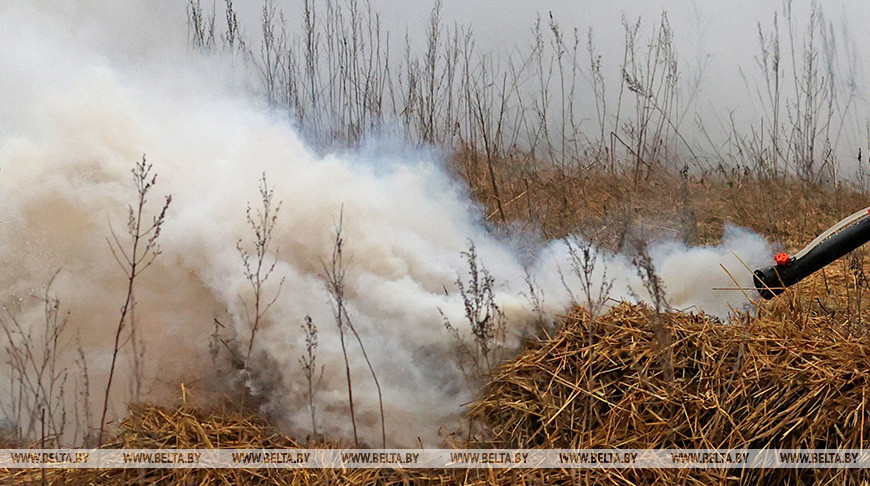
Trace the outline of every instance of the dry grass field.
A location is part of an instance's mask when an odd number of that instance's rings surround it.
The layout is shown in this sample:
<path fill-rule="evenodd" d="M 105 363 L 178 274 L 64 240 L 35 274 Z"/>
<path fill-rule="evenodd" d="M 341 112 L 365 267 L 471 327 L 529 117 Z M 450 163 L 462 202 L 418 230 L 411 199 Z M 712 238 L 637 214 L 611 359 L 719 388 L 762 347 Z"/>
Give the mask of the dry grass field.
<path fill-rule="evenodd" d="M 769 302 L 758 302 L 755 314 L 741 314 L 728 323 L 702 314 L 656 313 L 652 308 L 623 303 L 594 319 L 580 306 L 561 318 L 554 331 L 528 343 L 523 351 L 491 373 L 481 395 L 470 408 L 468 416 L 483 432 L 469 440 L 454 440 L 451 446 L 544 448 L 864 448 L 870 437 L 866 394 L 870 365 L 870 314 L 864 301 L 866 260 L 861 249 Z M 687 179 L 667 172 L 633 189 L 630 177 L 591 172 L 579 178 L 540 173 L 519 178 L 500 174 L 507 221 L 532 221 L 551 235 L 605 227 L 614 212 L 616 223 L 660 221 L 665 231 L 680 233 L 679 210 L 705 216 L 693 220 L 695 238 L 702 242 L 715 241 L 725 220 L 749 226 L 793 248 L 862 203 L 862 195 L 843 189 L 833 191 L 784 178 L 775 182 L 746 177 L 738 181 Z M 864 472 L 844 470 L 606 470 L 440 471 L 418 470 L 162 470 L 49 470 L 47 478 L 51 484 L 650 484 L 863 484 Z M 181 403 L 175 408 L 136 404 L 105 448 L 254 448 L 337 447 L 341 444 L 281 435 L 255 414 L 232 408 L 202 409 Z M 469 178 L 470 189 L 483 204 L 497 212 L 487 184 Z M 39 484 L 41 477 L 37 470 L 11 473 L 15 484 Z M 656 322 L 664 325 L 670 345 L 664 350 L 654 329 Z M 618 232 L 596 234 L 604 244 L 618 245 Z M 767 190 L 774 182 L 783 190 L 775 193 Z"/>
<path fill-rule="evenodd" d="M 760 111 L 759 126 L 724 128 L 723 143 L 708 142 L 691 145 L 684 135 L 697 91 L 679 63 L 666 14 L 649 29 L 625 21 L 625 58 L 613 60 L 623 73 L 608 92 L 591 30 L 584 50 L 583 36 L 552 19 L 535 23 L 529 44 L 504 61 L 477 51 L 471 29 L 445 24 L 437 1 L 420 45 L 392 55 L 369 2 L 306 1 L 292 17 L 267 0 L 253 35 L 245 38 L 231 0 L 210 7 L 199 0 L 187 0 L 188 55 L 232 59 L 268 108 L 269 130 L 305 140 L 305 168 L 353 164 L 322 155 L 355 150 L 393 128 L 404 149 L 444 153 L 447 176 L 429 189 L 453 196 L 454 181 L 474 230 L 496 242 L 528 239 L 546 243 L 578 236 L 596 247 L 624 255 L 636 244 L 668 239 L 692 246 L 718 244 L 729 225 L 750 229 L 791 254 L 843 217 L 869 205 L 860 152 L 855 180 L 842 177 L 834 146 L 846 120 L 858 119 L 854 79 L 834 79 L 833 49 L 812 40 L 831 31 L 816 11 L 805 29 L 792 19 L 759 26 L 758 78 L 769 92 L 751 94 Z M 870 367 L 869 252 L 860 248 L 768 302 L 744 288 L 751 305 L 728 319 L 639 301 L 577 302 L 500 360 L 491 355 L 499 312 L 489 274 L 479 271 L 469 234 L 471 248 L 458 259 L 471 266 L 472 292 L 459 275 L 452 298 L 483 307 L 486 319 L 469 318 L 478 374 L 462 420 L 468 435 L 445 434 L 445 448 L 615 448 L 864 449 L 870 439 Z M 6 445 L 39 447 L 37 410 L 60 403 L 48 416 L 67 415 L 62 403 L 86 396 L 82 439 L 109 448 L 352 448 L 348 426 L 343 437 L 313 436 L 271 423 L 254 390 L 285 364 L 258 352 L 270 335 L 266 315 L 285 284 L 277 255 L 272 229 L 281 234 L 280 197 L 259 167 L 261 205 L 222 218 L 245 215 L 256 240 L 246 247 L 240 238 L 229 251 L 250 294 L 237 316 L 237 333 L 226 339 L 215 316 L 212 363 L 238 380 L 224 388 L 237 394 L 207 407 L 182 383 L 175 403 L 131 403 L 123 421 L 107 423 L 110 395 L 123 393 L 111 384 L 117 360 L 132 360 L 135 397 L 139 397 L 145 351 L 137 347 L 133 314 L 138 274 L 161 256 L 161 225 L 173 215 L 169 197 L 153 216 L 143 207 L 156 177 L 144 157 L 134 170 L 139 202 L 129 208 L 130 259 L 113 229 L 105 230 L 110 249 L 126 276 L 126 300 L 109 329 L 115 347 L 102 349 L 100 367 L 111 357 L 107 383 L 88 382 L 84 351 L 79 343 L 85 390 L 74 397 L 41 393 L 67 373 L 54 373 L 59 302 L 44 294 L 46 333 L 47 364 L 37 366 L 27 340 L 12 339 L 13 314 L 0 320 L 7 332 L 10 356 L 23 356 L 10 377 L 20 382 L 16 437 Z M 113 485 L 268 485 L 395 485 L 868 484 L 866 471 L 842 469 L 497 470 L 53 469 L 0 471 L 0 484 Z M 311 250 L 296 277 L 313 277 L 328 300 L 341 341 L 321 347 L 342 354 L 353 439 L 357 434 L 346 340 L 359 347 L 377 390 L 383 444 L 387 443 L 381 386 L 348 310 L 342 230 L 344 200 L 336 220 L 302 221 L 320 232 L 283 228 L 298 249 L 324 235 L 331 254 Z M 315 432 L 317 329 L 308 316 L 292 328 L 308 355 L 292 357 L 307 382 L 306 409 Z M 344 412 L 344 389 L 332 388 L 332 419 Z M 590 113 L 575 112 L 575 93 L 589 91 Z M 343 187 L 333 179 L 305 179 L 350 190 L 357 172 L 347 171 Z M 442 309 L 435 306 L 448 330 L 459 336 Z M 427 305 L 449 291 L 439 283 Z M 208 150 L 208 162 L 232 156 Z M 301 25 L 300 35 L 292 35 L 287 18 Z M 228 316 L 227 303 L 213 298 L 215 307 Z M 789 31 L 791 53 L 778 43 Z M 35 373 L 37 386 L 22 386 Z M 373 183 L 372 192 L 394 187 Z M 60 443 L 66 422 L 53 437 Z"/>

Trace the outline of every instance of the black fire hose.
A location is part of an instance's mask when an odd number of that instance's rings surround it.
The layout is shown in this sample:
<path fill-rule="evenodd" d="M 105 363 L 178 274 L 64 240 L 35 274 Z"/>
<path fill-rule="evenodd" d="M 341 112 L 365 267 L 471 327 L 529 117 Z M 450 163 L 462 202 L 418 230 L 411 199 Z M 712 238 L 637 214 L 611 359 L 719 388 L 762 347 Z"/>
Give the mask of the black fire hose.
<path fill-rule="evenodd" d="M 770 299 L 784 292 L 785 288 L 795 284 L 870 240 L 870 208 L 866 208 L 851 215 L 827 230 L 801 251 L 792 257 L 784 253 L 775 255 L 776 265 L 755 270 L 753 279 L 756 289 L 764 299 Z"/>

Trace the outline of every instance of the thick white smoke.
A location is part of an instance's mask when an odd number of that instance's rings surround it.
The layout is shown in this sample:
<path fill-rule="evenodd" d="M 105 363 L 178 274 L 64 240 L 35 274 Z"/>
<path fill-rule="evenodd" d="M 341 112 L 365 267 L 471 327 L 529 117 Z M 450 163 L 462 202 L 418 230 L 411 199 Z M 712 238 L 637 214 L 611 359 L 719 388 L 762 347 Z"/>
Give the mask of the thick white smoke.
<path fill-rule="evenodd" d="M 49 1 L 47 7 L 4 4 L 0 10 L 0 283 L 7 312 L 37 335 L 43 324 L 43 285 L 59 270 L 51 290 L 62 302 L 88 361 L 91 405 L 98 414 L 111 356 L 112 342 L 125 290 L 125 277 L 106 245 L 111 228 L 123 235 L 128 204 L 135 200 L 130 169 L 146 153 L 159 175 L 149 203 L 156 211 L 164 193 L 174 197 L 160 241 L 163 253 L 137 284 L 135 320 L 145 343 L 144 400 L 169 401 L 178 395 L 179 382 L 221 394 L 221 375 L 210 357 L 209 341 L 215 317 L 244 340 L 251 330 L 242 303 L 252 301 L 235 243 L 251 239 L 244 208 L 258 205 L 258 182 L 263 172 L 282 204 L 275 233 L 275 274 L 266 293 L 272 296 L 281 277 L 286 281 L 257 338 L 254 354 L 271 378 L 253 385 L 263 408 L 289 431 L 302 435 L 310 429 L 305 380 L 298 361 L 306 349 L 300 325 L 308 314 L 319 328 L 318 362 L 326 367 L 317 394 L 319 431 L 340 438 L 351 437 L 342 354 L 330 304 L 320 275 L 332 252 L 334 226 L 343 206 L 346 244 L 348 309 L 383 385 L 388 440 L 396 445 L 438 444 L 440 428 L 452 426 L 473 394 L 453 360 L 455 340 L 445 329 L 439 309 L 463 332 L 464 305 L 454 282 L 468 271 L 461 253 L 473 241 L 480 259 L 496 280 L 496 299 L 507 315 L 509 349 L 518 346 L 532 313 L 525 291 L 524 257 L 481 224 L 482 214 L 460 185 L 443 170 L 437 153 L 374 143 L 358 151 L 319 156 L 307 148 L 294 129 L 245 92 L 242 76 L 218 59 L 205 60 L 186 52 L 182 11 L 166 15 L 176 26 L 150 20 L 148 9 L 138 4 L 111 13 L 99 7 L 60 7 Z M 742 293 L 711 290 L 735 285 L 719 265 L 723 264 L 747 287 L 751 278 L 735 255 L 750 265 L 764 262 L 771 253 L 761 236 L 730 228 L 718 247 L 688 248 L 676 242 L 654 244 L 650 250 L 673 306 L 724 315 L 746 303 Z M 564 242 L 543 245 L 531 264 L 532 279 L 543 289 L 545 310 L 553 315 L 571 304 L 560 274 L 573 286 Z M 379 443 L 377 396 L 361 354 L 353 343 L 349 349 L 360 432 L 369 444 Z M 614 280 L 613 300 L 646 295 L 629 257 L 606 254 L 596 270 Z M 127 346 L 113 390 L 111 416 L 122 416 L 130 396 L 131 365 Z M 63 365 L 72 370 L 77 346 L 70 337 L 61 350 Z M 0 398 L 6 411 L 12 392 L 3 378 Z M 69 391 L 67 401 L 82 399 Z"/>

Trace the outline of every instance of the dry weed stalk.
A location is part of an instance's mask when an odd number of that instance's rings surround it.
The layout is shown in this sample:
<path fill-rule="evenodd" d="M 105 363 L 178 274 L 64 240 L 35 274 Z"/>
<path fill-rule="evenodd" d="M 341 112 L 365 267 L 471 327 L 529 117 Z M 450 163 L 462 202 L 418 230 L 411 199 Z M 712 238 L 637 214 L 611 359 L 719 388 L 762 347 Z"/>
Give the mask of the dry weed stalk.
<path fill-rule="evenodd" d="M 107 239 L 112 254 L 127 278 L 126 296 L 115 332 L 111 364 L 105 390 L 98 437 L 98 441 L 102 443 L 111 387 L 113 381 L 117 359 L 121 346 L 121 336 L 126 327 L 133 328 L 132 315 L 134 304 L 134 285 L 138 276 L 151 266 L 161 251 L 158 240 L 172 196 L 166 196 L 163 206 L 150 223 L 145 221 L 145 208 L 148 194 L 155 184 L 157 175 L 152 173 L 152 164 L 148 164 L 144 155 L 141 162 L 137 162 L 132 172 L 137 195 L 137 201 L 128 207 L 127 233 L 130 238 L 128 251 L 110 227 L 112 239 Z"/>
<path fill-rule="evenodd" d="M 668 330 L 665 322 L 670 313 L 671 309 L 667 300 L 664 286 L 656 272 L 653 262 L 644 242 L 640 242 L 636 247 L 636 255 L 632 261 L 651 301 L 655 313 L 650 321 L 650 325 L 654 332 L 658 343 L 661 364 L 665 379 L 674 380 L 673 338 Z"/>
<path fill-rule="evenodd" d="M 355 338 L 375 384 L 378 396 L 382 438 L 382 446 L 386 447 L 385 417 L 383 406 L 383 398 L 380 384 L 361 338 L 354 326 L 348 312 L 345 293 L 345 277 L 348 264 L 344 257 L 344 245 L 345 241 L 342 235 L 343 227 L 343 206 L 335 230 L 332 257 L 330 263 L 323 262 L 323 276 L 327 290 L 330 296 L 336 323 L 339 331 L 340 340 L 345 364 L 350 412 L 355 446 L 359 445 L 354 406 L 350 363 L 347 351 L 346 334 L 349 330 Z"/>
<path fill-rule="evenodd" d="M 76 418 L 76 430 L 73 437 L 73 443 L 77 443 L 78 438 L 81 437 L 81 443 L 86 447 L 94 447 L 98 441 L 94 436 L 91 422 L 92 416 L 90 393 L 90 378 L 87 365 L 87 361 L 80 338 L 76 336 L 76 346 L 77 356 L 75 363 L 79 370 L 81 375 L 81 381 L 75 381 L 76 400 L 74 402 L 74 411 Z"/>
<path fill-rule="evenodd" d="M 465 318 L 471 333 L 473 349 L 470 349 L 458 330 L 450 321 L 443 311 L 439 308 L 445 328 L 458 340 L 460 354 L 458 364 L 468 378 L 482 379 L 500 360 L 505 339 L 505 320 L 503 312 L 495 300 L 495 280 L 479 260 L 473 241 L 469 240 L 467 250 L 460 252 L 468 267 L 467 280 L 463 279 L 461 275 L 457 277 L 456 283 L 463 301 Z M 469 358 L 472 360 L 473 371 L 470 375 L 465 369 L 464 361 Z"/>
<path fill-rule="evenodd" d="M 34 296 L 44 302 L 43 327 L 22 325 L 10 309 L 3 305 L 4 316 L 0 320 L 0 324 L 6 339 L 6 351 L 11 369 L 10 382 L 9 408 L 4 410 L 5 419 L 13 428 L 6 439 L 16 443 L 40 437 L 43 442 L 47 439 L 57 445 L 65 432 L 67 424 L 67 414 L 65 399 L 68 371 L 61 363 L 61 354 L 66 344 L 64 335 L 68 325 L 69 312 L 60 313 L 60 300 L 51 293 L 51 286 L 58 272 L 54 273 L 46 285 L 42 296 Z M 76 413 L 76 426 L 80 416 Z"/>
<path fill-rule="evenodd" d="M 299 360 L 306 378 L 308 389 L 308 400 L 311 417 L 312 429 L 312 436 L 316 438 L 317 434 L 315 396 L 314 398 L 315 386 L 315 377 L 317 373 L 316 352 L 318 345 L 317 328 L 310 316 L 305 316 L 304 323 L 300 326 L 305 334 L 306 352 Z M 324 368 L 321 365 L 321 377 Z"/>
<path fill-rule="evenodd" d="M 248 251 L 241 238 L 237 242 L 236 247 L 242 261 L 245 277 L 249 283 L 253 292 L 253 313 L 251 314 L 246 303 L 244 307 L 251 329 L 244 361 L 247 368 L 254 345 L 256 335 L 259 330 L 265 315 L 278 298 L 285 280 L 283 276 L 271 298 L 266 297 L 266 285 L 275 270 L 278 261 L 276 256 L 270 263 L 266 260 L 274 244 L 273 233 L 281 205 L 280 201 L 273 206 L 274 190 L 269 188 L 265 173 L 260 178 L 259 190 L 261 206 L 254 212 L 249 203 L 246 212 L 246 220 L 253 234 L 253 251 Z"/>
<path fill-rule="evenodd" d="M 560 278 L 563 285 L 568 292 L 575 304 L 585 304 L 593 319 L 603 311 L 608 300 L 613 286 L 613 280 L 608 278 L 604 257 L 599 249 L 586 239 L 574 235 L 564 238 L 568 254 L 569 263 L 573 274 L 579 281 L 582 294 L 581 298 L 575 295 L 574 290 L 567 282 L 564 274 L 560 271 Z M 601 264 L 601 272 L 600 279 L 595 274 L 595 269 Z"/>
<path fill-rule="evenodd" d="M 526 299 L 531 306 L 531 310 L 535 318 L 535 322 L 540 330 L 547 334 L 551 331 L 552 321 L 549 315 L 545 312 L 544 307 L 545 297 L 544 290 L 538 285 L 531 272 L 530 268 L 524 266 L 524 280 L 527 290 L 521 293 Z"/>
<path fill-rule="evenodd" d="M 607 276 L 606 263 L 601 253 L 590 241 L 574 236 L 569 236 L 564 239 L 568 252 L 570 264 L 574 274 L 578 278 L 589 315 L 587 320 L 588 352 L 587 359 L 592 360 L 597 359 L 593 354 L 595 350 L 592 342 L 593 328 L 596 319 L 604 309 L 613 286 L 613 280 L 609 280 Z M 591 369 L 585 377 L 587 389 L 590 393 L 594 390 L 596 378 Z M 560 277 L 563 285 L 568 291 L 575 304 L 580 303 L 565 279 L 564 274 L 560 271 Z M 587 406 L 584 418 L 587 424 L 591 423 L 593 411 L 592 406 Z M 602 264 L 600 281 L 596 280 L 595 273 L 596 265 Z"/>

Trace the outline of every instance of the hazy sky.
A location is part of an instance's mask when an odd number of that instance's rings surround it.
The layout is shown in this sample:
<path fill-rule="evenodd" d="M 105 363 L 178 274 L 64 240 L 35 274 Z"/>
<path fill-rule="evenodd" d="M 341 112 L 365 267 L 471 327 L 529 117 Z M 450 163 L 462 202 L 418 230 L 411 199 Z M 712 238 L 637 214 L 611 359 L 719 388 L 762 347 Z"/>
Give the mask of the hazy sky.
<path fill-rule="evenodd" d="M 773 29 L 774 15 L 778 13 L 783 43 L 787 41 L 783 2 L 742 0 L 719 1 L 616 0 L 607 2 L 587 0 L 555 0 L 535 2 L 516 0 L 444 0 L 442 18 L 445 25 L 456 23 L 473 27 L 479 52 L 506 53 L 527 52 L 532 37 L 531 30 L 538 16 L 547 21 L 550 11 L 565 33 L 577 28 L 581 36 L 581 49 L 585 47 L 586 34 L 591 27 L 604 70 L 618 83 L 624 43 L 623 16 L 631 22 L 642 18 L 640 34 L 646 40 L 657 25 L 662 14 L 666 12 L 673 31 L 683 80 L 690 78 L 702 63 L 707 63 L 701 86 L 698 110 L 707 117 L 714 108 L 720 117 L 733 110 L 751 120 L 757 100 L 749 96 L 740 73 L 742 68 L 752 83 L 759 72 L 755 60 L 759 53 L 759 23 L 766 33 Z M 863 61 L 870 53 L 870 44 L 862 41 L 863 26 L 870 25 L 870 2 L 833 0 L 819 3 L 820 9 L 833 28 L 841 61 L 840 74 L 844 76 L 847 63 L 855 70 L 857 84 L 863 88 L 864 69 Z M 403 48 L 405 31 L 410 34 L 412 45 L 423 46 L 428 17 L 435 1 L 371 0 L 373 8 L 380 13 L 383 26 L 390 31 L 399 49 Z M 801 51 L 801 37 L 806 30 L 812 2 L 795 0 L 792 4 L 796 51 Z M 276 4 L 285 9 L 290 23 L 294 23 L 294 13 L 299 11 L 300 0 L 277 0 Z M 247 19 L 256 21 L 261 3 L 252 1 L 242 8 Z M 853 61 L 845 62 L 849 49 L 854 49 Z M 581 69 L 586 70 L 585 52 L 581 52 Z M 863 98 L 863 89 L 858 94 Z"/>
<path fill-rule="evenodd" d="M 538 15 L 547 22 L 550 11 L 565 33 L 577 27 L 581 36 L 581 50 L 585 47 L 586 33 L 592 28 L 596 49 L 600 55 L 610 94 L 618 90 L 624 43 L 623 17 L 634 23 L 639 17 L 642 21 L 640 31 L 644 46 L 665 11 L 673 31 L 682 80 L 686 83 L 705 65 L 694 111 L 703 118 L 707 129 L 720 135 L 728 130 L 729 118 L 732 113 L 739 127 L 746 128 L 760 119 L 758 97 L 749 91 L 764 80 L 756 62 L 759 55 L 759 25 L 765 33 L 771 32 L 777 15 L 780 27 L 784 62 L 791 62 L 783 2 L 773 1 L 762 2 L 747 0 L 712 1 L 618 0 L 607 2 L 584 0 L 557 0 L 537 2 L 514 0 L 444 0 L 443 15 L 445 25 L 455 22 L 473 26 L 479 50 L 498 52 L 528 51 L 533 26 Z M 838 62 L 836 69 L 839 83 L 855 82 L 858 88 L 852 101 L 854 121 L 846 126 L 838 141 L 838 152 L 847 165 L 853 157 L 858 144 L 867 145 L 866 126 L 867 115 L 865 61 L 870 55 L 870 46 L 863 38 L 864 27 L 870 24 L 870 2 L 833 0 L 819 3 L 820 10 L 833 29 Z M 391 30 L 403 32 L 406 27 L 414 36 L 425 31 L 428 14 L 435 2 L 405 2 L 393 0 L 373 0 L 374 7 L 383 13 L 383 21 Z M 797 64 L 801 63 L 802 44 L 812 10 L 812 2 L 796 0 L 791 3 Z M 585 52 L 581 52 L 581 71 L 588 71 Z M 785 75 L 789 89 L 793 86 L 793 76 Z M 844 93 L 838 102 L 845 103 Z"/>

